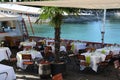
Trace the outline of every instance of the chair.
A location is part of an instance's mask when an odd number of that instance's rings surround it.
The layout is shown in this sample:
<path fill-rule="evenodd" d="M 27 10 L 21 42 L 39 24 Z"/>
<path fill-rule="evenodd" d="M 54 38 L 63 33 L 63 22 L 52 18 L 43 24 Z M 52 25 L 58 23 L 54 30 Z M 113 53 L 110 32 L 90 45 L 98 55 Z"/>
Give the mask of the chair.
<path fill-rule="evenodd" d="M 26 50 L 31 50 L 32 48 L 32 46 L 24 46 L 23 49 Z"/>
<path fill-rule="evenodd" d="M 19 42 L 24 38 L 21 36 L 5 36 L 5 39 L 9 45 L 9 47 L 17 47 Z"/>
<path fill-rule="evenodd" d="M 34 61 L 33 63 L 31 54 L 22 54 L 23 65 L 29 65 L 34 64 Z"/>
<path fill-rule="evenodd" d="M 40 51 L 43 57 L 44 57 L 44 51 L 45 43 L 41 41 L 39 42 L 37 42 L 35 49 L 35 50 Z"/>
<path fill-rule="evenodd" d="M 80 60 L 79 60 L 77 55 L 73 55 L 72 58 L 72 60 L 71 60 L 73 68 L 75 71 L 77 68 L 77 72 L 79 68 L 80 70 Z M 72 62 L 72 61 L 73 61 L 74 62 Z"/>
<path fill-rule="evenodd" d="M 55 43 L 53 42 L 48 42 L 48 45 L 53 44 Z"/>
<path fill-rule="evenodd" d="M 0 75 L 4 75 L 5 73 L 5 79 L 3 80 L 7 80 L 8 74 L 7 72 L 1 72 Z"/>
<path fill-rule="evenodd" d="M 68 42 L 66 45 L 66 49 L 67 51 L 71 51 L 71 46 L 72 48 L 71 43 L 72 42 Z"/>
<path fill-rule="evenodd" d="M 114 66 L 116 69 L 120 69 L 120 65 L 119 60 L 115 60 L 114 62 Z"/>
<path fill-rule="evenodd" d="M 62 73 L 59 73 L 57 74 L 52 77 L 52 80 L 63 80 Z"/>
<path fill-rule="evenodd" d="M 36 46 L 36 50 L 40 51 L 41 47 L 45 44 L 42 42 L 37 42 Z"/>
<path fill-rule="evenodd" d="M 112 57 L 113 56 L 109 54 L 108 56 L 107 54 L 105 60 L 98 63 L 99 66 L 107 66 L 109 63 Z"/>
<path fill-rule="evenodd" d="M 8 64 L 12 65 L 10 64 L 14 65 L 15 64 L 16 66 L 17 58 L 15 57 L 10 57 L 6 49 L 6 54 L 8 58 L 8 62 L 11 62 Z"/>
<path fill-rule="evenodd" d="M 97 49 L 93 48 L 86 48 L 86 50 L 85 48 L 86 52 L 93 52 Z"/>
<path fill-rule="evenodd" d="M 105 71 L 107 70 L 108 73 L 108 71 L 107 68 L 112 57 L 113 56 L 109 54 L 108 56 L 107 54 L 105 60 L 98 63 L 97 62 L 100 72 Z"/>
<path fill-rule="evenodd" d="M 44 49 L 44 53 L 46 54 L 50 52 L 52 52 L 52 47 L 50 46 L 46 46 Z"/>
<path fill-rule="evenodd" d="M 82 65 L 80 66 L 84 66 L 86 67 L 84 68 L 89 67 L 90 63 L 90 56 L 89 59 L 85 57 L 85 55 L 78 54 L 77 56 L 76 54 L 77 59 L 75 61 L 75 65 L 76 63 L 75 68 L 76 66 L 81 67 L 79 68 L 82 70 L 83 70 L 82 67 L 79 66 Z"/>
<path fill-rule="evenodd" d="M 120 80 L 120 64 L 119 60 L 115 60 L 114 62 L 115 72 L 118 79 L 119 80 Z"/>
<path fill-rule="evenodd" d="M 88 67 L 90 63 L 90 58 L 88 61 L 88 58 L 85 58 L 85 55 L 77 55 L 77 56 L 80 61 L 80 65 L 82 65 Z"/>

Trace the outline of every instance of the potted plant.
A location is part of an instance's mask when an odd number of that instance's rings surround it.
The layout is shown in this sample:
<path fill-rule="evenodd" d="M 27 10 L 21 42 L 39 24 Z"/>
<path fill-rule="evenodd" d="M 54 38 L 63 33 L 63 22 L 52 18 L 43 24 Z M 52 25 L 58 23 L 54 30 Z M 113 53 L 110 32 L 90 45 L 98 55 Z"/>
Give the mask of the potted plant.
<path fill-rule="evenodd" d="M 55 34 L 54 38 L 55 42 L 55 59 L 53 64 L 51 65 L 53 66 L 57 66 L 53 68 L 54 69 L 58 69 L 56 68 L 60 69 L 62 68 L 57 67 L 61 65 L 62 65 L 63 68 L 64 64 L 64 63 L 60 61 L 60 55 L 59 57 L 60 48 L 60 44 L 61 40 L 60 42 L 61 27 L 62 21 L 63 21 L 64 13 L 69 13 L 67 14 L 72 13 L 76 13 L 76 15 L 79 11 L 79 9 L 70 8 L 66 8 L 52 7 L 43 7 L 41 8 L 42 12 L 39 17 L 39 20 L 37 21 L 42 20 L 50 19 L 50 24 L 54 27 L 55 33 L 53 34 Z M 59 70 L 59 71 L 52 74 L 56 74 L 60 71 L 64 71 L 65 70 Z"/>

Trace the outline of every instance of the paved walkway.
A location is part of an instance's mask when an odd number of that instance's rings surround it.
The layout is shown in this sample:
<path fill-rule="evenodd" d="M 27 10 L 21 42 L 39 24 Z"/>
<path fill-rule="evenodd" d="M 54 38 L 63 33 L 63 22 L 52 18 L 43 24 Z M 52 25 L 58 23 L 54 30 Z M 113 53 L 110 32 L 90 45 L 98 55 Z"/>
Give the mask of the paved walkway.
<path fill-rule="evenodd" d="M 119 80 L 116 75 L 116 72 L 113 66 L 111 65 L 107 67 L 109 68 L 105 71 L 98 73 L 97 73 L 93 71 L 89 68 L 87 68 L 83 71 L 79 71 L 77 67 L 76 67 L 74 70 L 72 66 L 68 64 L 67 66 L 67 70 L 65 75 L 64 76 L 64 80 Z M 19 69 L 17 69 L 16 72 L 17 80 L 52 80 L 50 79 L 40 79 L 40 76 L 39 75 L 32 72 L 29 72 L 23 71 Z"/>

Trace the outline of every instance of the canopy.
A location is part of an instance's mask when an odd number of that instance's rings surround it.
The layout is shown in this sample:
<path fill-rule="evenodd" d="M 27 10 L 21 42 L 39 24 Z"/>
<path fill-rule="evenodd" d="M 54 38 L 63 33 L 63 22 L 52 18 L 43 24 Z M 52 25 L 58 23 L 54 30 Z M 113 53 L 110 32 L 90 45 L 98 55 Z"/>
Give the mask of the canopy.
<path fill-rule="evenodd" d="M 55 0 L 53 1 L 40 1 L 26 2 L 13 2 L 16 4 L 28 5 L 39 6 L 49 6 L 62 7 L 66 7 L 79 8 L 94 9 L 116 9 L 120 8 L 120 0 Z"/>
<path fill-rule="evenodd" d="M 32 7 L 25 6 L 14 4 L 9 4 L 1 3 L 0 6 L 0 10 L 6 10 L 14 12 L 25 13 L 35 14 L 39 14 L 40 12 L 40 10 L 39 12 L 40 8 Z"/>
<path fill-rule="evenodd" d="M 21 20 L 21 17 L 17 16 L 9 15 L 1 13 L 0 14 L 0 21 L 4 21 L 15 20 Z"/>

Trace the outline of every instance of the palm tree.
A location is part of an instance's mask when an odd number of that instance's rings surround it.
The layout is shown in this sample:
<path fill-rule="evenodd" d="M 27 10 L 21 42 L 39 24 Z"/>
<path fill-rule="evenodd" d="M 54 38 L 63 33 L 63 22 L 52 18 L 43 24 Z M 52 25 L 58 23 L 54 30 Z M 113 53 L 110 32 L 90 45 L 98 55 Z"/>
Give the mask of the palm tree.
<path fill-rule="evenodd" d="M 40 15 L 39 19 L 43 19 L 41 20 L 46 19 L 50 19 L 50 24 L 54 27 L 55 33 L 54 40 L 55 38 L 55 61 L 59 61 L 59 57 L 60 43 L 60 38 L 61 30 L 61 26 L 63 19 L 64 15 L 63 17 L 64 13 L 69 13 L 67 14 L 72 13 L 77 14 L 79 11 L 79 9 L 69 8 L 65 8 L 51 7 L 43 7 L 41 8 L 42 12 Z"/>

